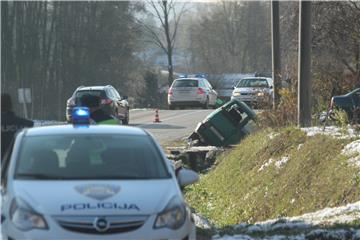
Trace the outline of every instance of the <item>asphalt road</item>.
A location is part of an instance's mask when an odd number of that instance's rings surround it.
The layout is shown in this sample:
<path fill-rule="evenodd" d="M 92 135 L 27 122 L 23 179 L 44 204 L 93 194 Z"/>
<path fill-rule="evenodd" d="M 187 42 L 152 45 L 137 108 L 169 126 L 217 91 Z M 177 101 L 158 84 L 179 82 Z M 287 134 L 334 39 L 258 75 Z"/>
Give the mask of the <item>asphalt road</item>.
<path fill-rule="evenodd" d="M 187 137 L 191 134 L 199 122 L 201 122 L 207 115 L 214 110 L 191 109 L 187 110 L 159 110 L 160 123 L 154 123 L 155 117 L 155 110 L 149 109 L 135 109 L 130 111 L 130 126 L 140 127 L 150 132 L 156 139 L 160 144 L 164 144 Z"/>

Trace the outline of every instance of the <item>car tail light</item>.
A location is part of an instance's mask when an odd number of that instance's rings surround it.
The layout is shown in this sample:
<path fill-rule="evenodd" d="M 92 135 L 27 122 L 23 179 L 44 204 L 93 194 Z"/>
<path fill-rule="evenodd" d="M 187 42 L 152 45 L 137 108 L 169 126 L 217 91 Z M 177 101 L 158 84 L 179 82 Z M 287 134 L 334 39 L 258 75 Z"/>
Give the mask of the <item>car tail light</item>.
<path fill-rule="evenodd" d="M 172 88 L 169 88 L 168 92 L 168 96 L 169 94 L 170 96 L 173 95 L 173 91 Z"/>
<path fill-rule="evenodd" d="M 76 105 L 75 100 L 74 98 L 71 98 L 67 100 L 67 105 L 70 106 L 75 106 Z"/>
<path fill-rule="evenodd" d="M 110 99 L 102 99 L 101 102 L 101 104 L 106 105 L 112 104 L 113 101 Z"/>
<path fill-rule="evenodd" d="M 201 88 L 198 88 L 197 93 L 198 94 L 202 95 L 203 94 L 206 92 Z"/>

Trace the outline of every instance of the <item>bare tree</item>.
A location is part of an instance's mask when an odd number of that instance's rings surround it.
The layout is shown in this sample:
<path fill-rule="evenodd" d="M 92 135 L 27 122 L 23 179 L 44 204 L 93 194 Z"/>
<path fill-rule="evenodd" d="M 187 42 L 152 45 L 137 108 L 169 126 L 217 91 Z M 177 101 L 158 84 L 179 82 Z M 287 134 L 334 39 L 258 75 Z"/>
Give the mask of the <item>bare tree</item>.
<path fill-rule="evenodd" d="M 213 74 L 217 74 L 243 72 L 271 72 L 271 64 L 270 18 L 270 6 L 268 3 L 251 1 L 247 2 L 239 1 L 219 1 L 208 5 L 210 11 L 201 11 L 196 22 L 193 23 L 191 30 L 191 43 L 190 50 L 194 57 L 193 65 L 199 70 Z"/>
<path fill-rule="evenodd" d="M 180 6 L 176 5 L 174 0 L 167 1 L 167 0 L 161 1 L 149 1 L 148 4 L 151 7 L 150 14 L 157 19 L 160 23 L 160 28 L 154 28 L 154 26 L 140 21 L 145 30 L 149 35 L 151 41 L 158 47 L 167 55 L 168 65 L 168 81 L 169 87 L 173 80 L 174 71 L 173 64 L 173 51 L 175 46 L 175 42 L 178 28 L 181 18 L 185 10 L 186 3 L 184 3 Z"/>
<path fill-rule="evenodd" d="M 313 2 L 312 5 L 312 54 L 313 90 L 314 94 L 313 103 L 314 110 L 322 109 L 326 109 L 331 96 L 345 93 L 359 86 L 360 81 L 360 5 L 358 2 L 344 1 L 337 1 L 335 2 Z M 284 61 L 283 73 L 285 73 L 285 78 L 294 88 L 297 84 L 297 69 L 296 62 L 297 58 L 298 36 L 296 29 L 298 29 L 298 3 L 292 2 L 281 2 L 282 36 L 282 54 Z"/>
<path fill-rule="evenodd" d="M 121 91 L 127 91 L 130 82 L 135 85 L 135 81 L 130 81 L 129 77 L 141 67 L 138 60 L 133 55 L 136 49 L 133 43 L 138 41 L 138 33 L 134 30 L 137 25 L 134 16 L 138 11 L 137 2 L 72 2 L 50 1 L 20 1 L 16 2 L 1 2 L 1 58 L 1 91 L 16 96 L 18 88 L 31 88 L 32 96 L 32 104 L 28 106 L 30 118 L 51 119 L 63 120 L 66 100 L 78 85 L 112 84 Z M 20 105 L 14 103 L 15 111 L 21 111 Z"/>

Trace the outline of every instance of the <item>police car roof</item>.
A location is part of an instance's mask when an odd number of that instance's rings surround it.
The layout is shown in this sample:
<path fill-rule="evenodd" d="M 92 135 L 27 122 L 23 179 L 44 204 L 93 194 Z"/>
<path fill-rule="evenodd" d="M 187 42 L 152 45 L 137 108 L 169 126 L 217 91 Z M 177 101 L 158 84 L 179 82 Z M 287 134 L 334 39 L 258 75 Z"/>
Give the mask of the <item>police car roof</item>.
<path fill-rule="evenodd" d="M 82 91 L 93 90 L 104 90 L 106 88 L 111 87 L 108 85 L 104 86 L 84 86 L 78 89 L 78 91 Z"/>
<path fill-rule="evenodd" d="M 185 78 L 178 78 L 173 81 L 180 80 L 186 80 L 184 81 L 189 80 L 197 80 L 204 79 L 206 78 L 198 77 L 189 77 Z"/>
<path fill-rule="evenodd" d="M 270 79 L 272 78 L 262 77 L 246 77 L 244 78 L 241 79 Z"/>
<path fill-rule="evenodd" d="M 114 135 L 118 134 L 127 135 L 140 135 L 144 136 L 148 134 L 142 129 L 135 127 L 124 126 L 102 125 L 76 125 L 68 124 L 66 125 L 48 126 L 31 128 L 27 129 L 25 135 L 28 136 L 52 135 L 80 134 L 110 134 Z"/>

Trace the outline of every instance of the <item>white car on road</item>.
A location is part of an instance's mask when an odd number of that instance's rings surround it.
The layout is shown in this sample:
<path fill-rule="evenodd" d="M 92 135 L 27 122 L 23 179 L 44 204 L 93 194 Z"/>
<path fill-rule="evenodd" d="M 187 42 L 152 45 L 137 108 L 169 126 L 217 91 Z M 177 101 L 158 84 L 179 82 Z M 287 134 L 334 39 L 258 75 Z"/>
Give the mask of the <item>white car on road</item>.
<path fill-rule="evenodd" d="M 147 132 L 139 128 L 116 126 L 98 126 L 86 125 L 69 125 L 34 128 L 20 132 L 16 138 L 11 155 L 5 157 L 2 168 L 2 239 L 165 239 L 195 239 L 195 226 L 188 206 L 184 201 L 180 187 L 196 182 L 199 176 L 192 170 L 181 169 L 176 176 L 173 166 L 166 158 L 160 147 Z"/>
<path fill-rule="evenodd" d="M 205 109 L 211 107 L 215 108 L 217 97 L 217 92 L 213 88 L 209 82 L 204 78 L 199 78 L 193 77 L 195 78 L 183 78 L 175 79 L 172 84 L 168 91 L 168 101 L 169 109 L 173 109 L 176 107 L 201 107 Z"/>
<path fill-rule="evenodd" d="M 249 77 L 241 79 L 234 88 L 231 99 L 237 99 L 242 101 L 246 103 L 251 106 L 255 106 L 259 107 L 266 106 L 271 106 L 273 99 L 274 95 L 273 88 L 273 82 L 271 78 L 259 77 Z"/>

